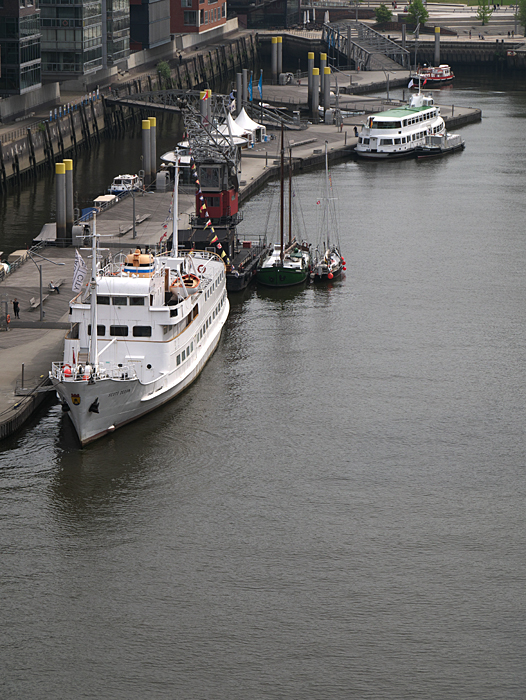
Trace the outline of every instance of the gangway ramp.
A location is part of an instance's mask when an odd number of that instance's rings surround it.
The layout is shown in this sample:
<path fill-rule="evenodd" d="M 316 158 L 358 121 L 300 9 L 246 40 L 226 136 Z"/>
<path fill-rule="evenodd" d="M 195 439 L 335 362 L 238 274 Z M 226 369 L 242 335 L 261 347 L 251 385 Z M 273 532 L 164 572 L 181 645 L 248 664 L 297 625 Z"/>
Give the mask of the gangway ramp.
<path fill-rule="evenodd" d="M 327 43 L 329 53 L 333 50 L 345 55 L 348 63 L 354 62 L 357 69 L 364 70 L 404 70 L 410 67 L 409 51 L 363 23 L 354 21 L 323 24 L 322 39 Z"/>

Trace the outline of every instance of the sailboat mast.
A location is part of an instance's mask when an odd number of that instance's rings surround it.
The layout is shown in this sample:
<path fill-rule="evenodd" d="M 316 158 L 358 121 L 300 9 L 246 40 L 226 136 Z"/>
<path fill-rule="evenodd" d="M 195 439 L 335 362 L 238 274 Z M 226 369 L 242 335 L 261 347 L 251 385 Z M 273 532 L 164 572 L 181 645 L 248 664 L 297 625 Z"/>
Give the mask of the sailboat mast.
<path fill-rule="evenodd" d="M 292 147 L 289 146 L 289 247 L 292 242 Z"/>
<path fill-rule="evenodd" d="M 283 120 L 281 123 L 281 143 L 280 176 L 280 254 L 281 264 L 283 264 L 284 256 L 284 133 Z"/>
<path fill-rule="evenodd" d="M 175 154 L 174 188 L 173 194 L 172 231 L 172 257 L 177 257 L 178 253 L 178 194 L 179 172 L 179 153 L 176 149 Z"/>
<path fill-rule="evenodd" d="M 326 201 L 326 218 L 327 240 L 327 248 L 331 247 L 329 241 L 330 234 L 329 227 L 330 229 L 329 214 L 329 187 L 328 164 L 328 143 L 329 142 L 325 141 L 325 167 Z"/>

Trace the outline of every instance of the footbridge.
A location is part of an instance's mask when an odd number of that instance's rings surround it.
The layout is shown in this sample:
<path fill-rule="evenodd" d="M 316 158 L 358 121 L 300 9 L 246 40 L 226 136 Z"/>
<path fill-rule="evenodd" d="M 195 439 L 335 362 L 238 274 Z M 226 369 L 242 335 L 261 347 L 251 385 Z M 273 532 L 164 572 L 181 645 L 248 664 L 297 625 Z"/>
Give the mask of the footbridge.
<path fill-rule="evenodd" d="M 409 51 L 374 30 L 367 25 L 356 21 L 352 22 L 348 21 L 331 24 L 323 24 L 322 40 L 326 42 L 330 53 L 331 49 L 345 55 L 349 66 L 352 61 L 359 70 L 407 70 L 410 66 Z"/>
<path fill-rule="evenodd" d="M 106 118 L 117 125 L 124 125 L 124 118 L 119 116 L 124 108 L 141 111 L 145 116 L 153 111 L 178 112 L 184 114 L 189 110 L 195 113 L 202 113 L 203 91 L 171 89 L 124 95 L 120 95 L 114 90 L 112 95 L 104 98 L 105 105 L 113 107 L 112 111 L 107 111 Z M 285 129 L 297 130 L 306 128 L 306 123 L 285 113 L 282 109 L 275 108 L 270 105 L 263 106 L 249 101 L 243 101 L 242 105 L 255 120 L 271 126 L 280 127 L 282 123 Z M 227 114 L 231 113 L 231 96 L 217 93 L 213 93 L 210 97 L 210 112 L 206 111 L 209 116 L 210 120 L 220 124 L 226 122 Z"/>

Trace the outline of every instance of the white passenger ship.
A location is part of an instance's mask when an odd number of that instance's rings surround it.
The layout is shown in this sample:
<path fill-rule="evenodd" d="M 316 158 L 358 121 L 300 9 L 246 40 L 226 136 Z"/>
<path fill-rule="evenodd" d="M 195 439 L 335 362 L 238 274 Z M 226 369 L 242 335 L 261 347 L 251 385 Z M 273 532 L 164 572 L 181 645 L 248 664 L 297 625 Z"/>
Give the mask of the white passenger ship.
<path fill-rule="evenodd" d="M 419 94 L 411 96 L 410 103 L 401 107 L 370 115 L 360 131 L 355 151 L 358 157 L 372 159 L 393 159 L 414 156 L 416 148 L 425 144 L 427 136 L 445 133 L 445 124 L 443 119 L 440 115 L 440 109 L 435 105 L 432 97 Z"/>
<path fill-rule="evenodd" d="M 82 446 L 158 407 L 180 393 L 194 381 L 216 348 L 229 311 L 224 262 L 214 254 L 203 251 L 184 258 L 168 255 L 154 256 L 137 252 L 128 256 L 122 271 L 113 262 L 97 270 L 84 299 L 82 292 L 70 302 L 71 329 L 65 339 L 63 361 L 53 363 L 50 375 L 64 408 L 68 410 Z"/>
<path fill-rule="evenodd" d="M 226 289 L 226 267 L 220 257 L 207 251 L 196 251 L 184 257 L 178 256 L 177 226 L 175 226 L 172 253 L 155 256 L 137 250 L 126 257 L 122 264 L 113 261 L 102 267 L 97 262 L 96 219 L 92 221 L 92 268 L 90 284 L 70 302 L 71 329 L 66 335 L 62 362 L 53 362 L 50 377 L 64 408 L 68 411 L 82 446 L 155 409 L 179 394 L 195 380 L 218 345 L 222 329 L 228 317 L 229 305 Z"/>

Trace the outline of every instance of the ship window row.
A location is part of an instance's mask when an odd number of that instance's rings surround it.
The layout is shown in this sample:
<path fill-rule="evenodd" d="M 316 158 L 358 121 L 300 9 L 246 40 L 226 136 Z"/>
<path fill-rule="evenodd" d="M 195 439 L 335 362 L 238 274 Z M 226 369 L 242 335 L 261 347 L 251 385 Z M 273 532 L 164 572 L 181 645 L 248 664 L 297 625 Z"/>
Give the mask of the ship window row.
<path fill-rule="evenodd" d="M 430 112 L 423 113 L 412 118 L 403 121 L 403 126 L 406 126 L 418 123 L 424 121 L 428 120 L 437 116 L 437 112 L 438 111 L 434 110 Z"/>
<path fill-rule="evenodd" d="M 114 337 L 128 337 L 129 333 L 129 329 L 128 326 L 122 325 L 109 325 L 109 336 Z M 132 326 L 132 333 L 133 337 L 152 337 L 152 326 Z M 97 336 L 106 336 L 106 325 L 97 325 Z M 88 335 L 91 335 L 91 323 L 88 326 Z"/>
<path fill-rule="evenodd" d="M 224 276 L 224 272 L 223 271 L 220 275 L 214 282 L 210 288 L 206 293 L 205 291 L 205 302 L 215 290 L 218 286 L 222 280 Z"/>
<path fill-rule="evenodd" d="M 135 306 L 145 306 L 145 297 L 108 296 L 97 295 L 97 304 L 102 305 L 109 305 L 122 306 L 126 305 Z"/>
<path fill-rule="evenodd" d="M 176 363 L 178 367 L 185 359 L 188 359 L 193 352 L 194 348 L 194 345 L 193 340 L 187 347 L 187 348 L 182 350 L 182 352 L 177 356 Z"/>

